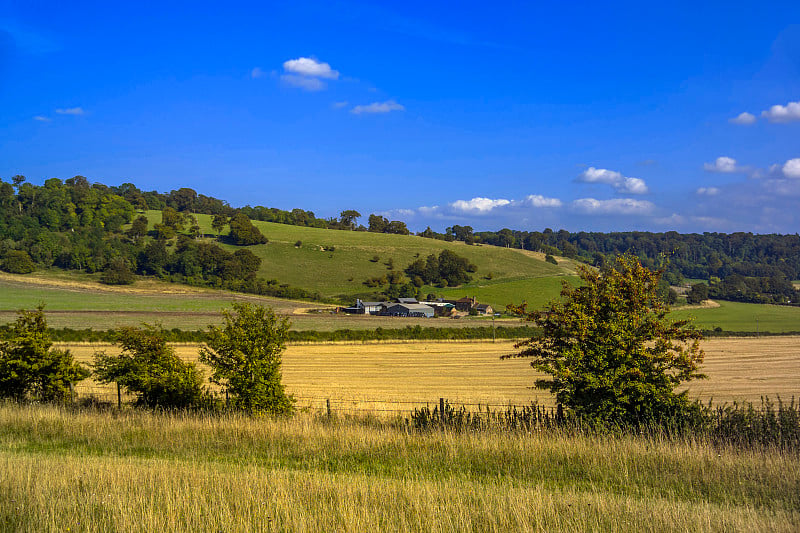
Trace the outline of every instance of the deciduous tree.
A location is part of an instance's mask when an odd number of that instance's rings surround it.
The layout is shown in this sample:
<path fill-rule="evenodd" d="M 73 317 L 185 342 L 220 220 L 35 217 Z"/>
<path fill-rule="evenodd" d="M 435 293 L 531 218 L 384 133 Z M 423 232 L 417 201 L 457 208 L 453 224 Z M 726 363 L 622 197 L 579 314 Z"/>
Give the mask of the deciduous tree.
<path fill-rule="evenodd" d="M 28 399 L 35 399 L 41 401 L 63 401 L 70 397 L 70 385 L 86 378 L 89 374 L 88 370 L 74 360 L 69 350 L 53 349 L 48 330 L 42 304 L 33 311 L 20 311 L 15 322 L 0 341 L 0 397 L 10 398 L 20 401 Z"/>
<path fill-rule="evenodd" d="M 212 368 L 211 381 L 222 386 L 234 406 L 251 413 L 282 414 L 292 412 L 294 399 L 286 394 L 281 381 L 280 365 L 290 324 L 288 319 L 278 317 L 271 308 L 245 303 L 235 303 L 232 310 L 224 310 L 224 323 L 223 327 L 209 326 L 207 346 L 201 349 L 200 360 Z"/>
<path fill-rule="evenodd" d="M 686 391 L 676 394 L 675 388 L 687 381 L 704 377 L 698 370 L 704 358 L 699 346 L 701 335 L 687 320 L 673 320 L 668 317 L 669 308 L 658 295 L 658 281 L 661 273 L 648 270 L 634 256 L 619 256 L 611 268 L 600 272 L 583 266 L 579 272 L 583 284 L 577 288 L 565 282 L 561 294 L 563 300 L 550 303 L 545 310 L 528 313 L 523 306 L 510 309 L 524 315 L 541 329 L 541 334 L 517 345 L 522 351 L 504 357 L 533 357 L 531 366 L 548 376 L 535 381 L 536 387 L 551 391 L 559 404 L 578 416 L 593 421 L 627 424 L 649 422 L 686 413 L 691 407 Z"/>

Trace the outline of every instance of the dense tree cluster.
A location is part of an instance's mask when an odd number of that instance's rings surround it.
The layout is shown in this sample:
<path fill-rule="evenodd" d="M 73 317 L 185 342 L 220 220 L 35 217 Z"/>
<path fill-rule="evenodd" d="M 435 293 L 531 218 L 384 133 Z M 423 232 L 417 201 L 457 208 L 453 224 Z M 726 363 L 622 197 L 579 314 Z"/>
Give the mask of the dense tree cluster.
<path fill-rule="evenodd" d="M 438 257 L 433 254 L 428 255 L 426 259 L 417 259 L 405 269 L 405 273 L 419 286 L 423 284 L 446 286 L 457 286 L 471 281 L 469 274 L 476 272 L 477 268 L 466 259 L 449 250 L 443 250 Z"/>
<path fill-rule="evenodd" d="M 389 221 L 384 217 L 374 214 L 370 215 L 368 221 L 369 223 L 368 232 L 405 235 L 409 235 L 410 233 L 404 222 L 398 221 Z"/>

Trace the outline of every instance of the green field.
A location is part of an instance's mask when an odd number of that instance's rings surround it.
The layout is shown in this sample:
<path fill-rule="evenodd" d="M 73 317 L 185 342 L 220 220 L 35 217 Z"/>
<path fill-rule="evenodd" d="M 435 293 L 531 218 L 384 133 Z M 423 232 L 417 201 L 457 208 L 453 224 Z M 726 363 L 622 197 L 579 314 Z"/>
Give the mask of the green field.
<path fill-rule="evenodd" d="M 269 238 L 269 244 L 247 247 L 263 261 L 259 276 L 320 293 L 324 297 L 337 297 L 348 300 L 356 295 L 375 291 L 362 283 L 367 279 L 389 274 L 388 261 L 392 259 L 394 270 L 401 271 L 418 257 L 425 257 L 448 248 L 477 266 L 477 272 L 472 275 L 474 282 L 455 289 L 444 289 L 426 286 L 422 288 L 423 294 L 434 293 L 452 297 L 479 294 L 483 303 L 502 308 L 518 299 L 519 294 L 530 294 L 530 300 L 548 299 L 558 294 L 560 284 L 552 277 L 575 276 L 575 262 L 561 258 L 558 266 L 545 262 L 543 255 L 521 250 L 484 245 L 469 246 L 461 242 L 447 242 L 419 237 L 362 232 L 330 230 L 254 221 L 255 225 Z M 210 215 L 195 215 L 204 234 L 212 235 Z M 159 212 L 148 212 L 151 222 L 160 221 Z M 336 249 L 331 252 L 322 250 L 330 245 Z M 542 299 L 542 290 L 549 291 L 546 299 Z M 379 256 L 379 262 L 370 261 L 375 256 Z M 297 241 L 303 242 L 299 248 L 295 246 Z M 228 249 L 237 248 L 229 245 L 222 245 Z M 540 282 L 541 277 L 549 280 Z"/>
<path fill-rule="evenodd" d="M 760 332 L 783 333 L 800 331 L 800 307 L 796 307 L 721 301 L 717 301 L 720 307 L 708 308 L 701 307 L 678 309 L 672 313 L 677 318 L 686 318 L 693 317 L 698 328 L 710 330 L 719 327 L 726 331 Z"/>

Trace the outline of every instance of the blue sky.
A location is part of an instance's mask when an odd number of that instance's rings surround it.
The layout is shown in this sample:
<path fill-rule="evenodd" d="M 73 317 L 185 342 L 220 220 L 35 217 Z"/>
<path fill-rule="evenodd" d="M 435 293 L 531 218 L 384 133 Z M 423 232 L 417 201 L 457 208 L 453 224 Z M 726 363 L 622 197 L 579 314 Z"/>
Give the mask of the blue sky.
<path fill-rule="evenodd" d="M 414 2 L 393 3 L 319 2 L 191 2 L 145 7 L 107 2 L 12 2 L 0 6 L 0 178 L 22 174 L 35 183 L 78 175 L 108 184 L 132 182 L 143 189 L 165 191 L 186 187 L 239 204 L 308 209 L 325 218 L 352 209 L 406 221 L 415 230 L 467 224 L 483 229 L 653 230 L 797 233 L 800 229 L 800 2 L 560 4 L 556 3 Z"/>

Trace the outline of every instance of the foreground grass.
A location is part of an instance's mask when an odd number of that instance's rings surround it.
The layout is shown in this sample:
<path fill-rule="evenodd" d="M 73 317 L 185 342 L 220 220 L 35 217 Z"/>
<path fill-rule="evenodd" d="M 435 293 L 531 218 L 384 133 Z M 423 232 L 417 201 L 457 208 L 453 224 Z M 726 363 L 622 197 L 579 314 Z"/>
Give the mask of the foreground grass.
<path fill-rule="evenodd" d="M 156 415 L 142 412 L 70 412 L 50 407 L 0 406 L 0 531 L 262 531 L 278 530 L 323 531 L 409 530 L 416 531 L 491 530 L 738 531 L 792 531 L 800 527 L 800 458 L 794 453 L 716 449 L 701 441 L 671 442 L 660 438 L 571 435 L 557 433 L 517 434 L 487 432 L 478 434 L 418 433 L 396 426 L 350 421 L 324 421 L 304 414 L 289 420 L 258 420 L 237 416 Z"/>

